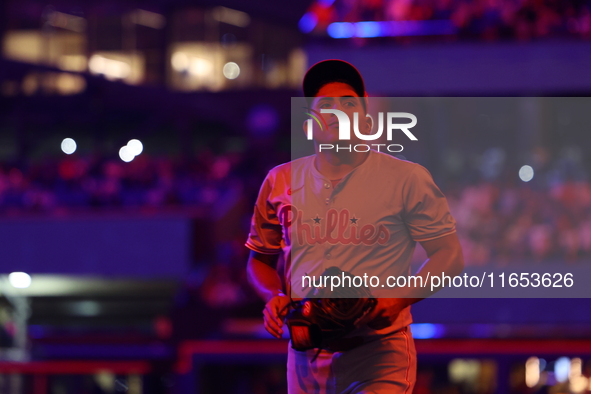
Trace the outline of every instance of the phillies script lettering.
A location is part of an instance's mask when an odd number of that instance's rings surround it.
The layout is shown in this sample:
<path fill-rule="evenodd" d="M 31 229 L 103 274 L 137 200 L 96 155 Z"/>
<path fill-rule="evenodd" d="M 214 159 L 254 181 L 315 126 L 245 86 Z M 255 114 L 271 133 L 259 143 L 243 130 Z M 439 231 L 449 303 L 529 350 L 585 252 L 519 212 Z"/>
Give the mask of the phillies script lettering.
<path fill-rule="evenodd" d="M 373 245 L 377 244 L 384 245 L 390 240 L 390 234 L 385 225 L 366 224 L 362 226 L 357 224 L 358 219 L 352 219 L 348 209 L 343 209 L 339 211 L 333 208 L 327 211 L 324 217 L 317 216 L 312 220 L 312 224 L 303 222 L 305 216 L 304 211 L 298 209 L 292 205 L 284 205 L 281 209 L 278 216 L 281 224 L 285 230 L 286 238 L 286 243 L 290 245 L 294 230 L 296 236 L 297 244 L 301 245 L 324 244 L 324 243 L 333 244 Z M 290 228 L 293 223 L 295 223 L 295 229 Z"/>

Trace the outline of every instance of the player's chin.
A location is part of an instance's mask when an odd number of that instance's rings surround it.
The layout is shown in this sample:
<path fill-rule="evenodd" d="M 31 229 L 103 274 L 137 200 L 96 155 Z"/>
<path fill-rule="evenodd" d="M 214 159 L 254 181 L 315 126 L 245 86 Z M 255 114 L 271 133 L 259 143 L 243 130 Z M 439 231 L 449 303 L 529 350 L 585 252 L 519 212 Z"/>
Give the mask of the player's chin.
<path fill-rule="evenodd" d="M 317 144 L 331 144 L 335 145 L 339 143 L 339 135 L 338 130 L 330 130 L 322 132 L 320 135 L 315 135 L 315 140 Z"/>

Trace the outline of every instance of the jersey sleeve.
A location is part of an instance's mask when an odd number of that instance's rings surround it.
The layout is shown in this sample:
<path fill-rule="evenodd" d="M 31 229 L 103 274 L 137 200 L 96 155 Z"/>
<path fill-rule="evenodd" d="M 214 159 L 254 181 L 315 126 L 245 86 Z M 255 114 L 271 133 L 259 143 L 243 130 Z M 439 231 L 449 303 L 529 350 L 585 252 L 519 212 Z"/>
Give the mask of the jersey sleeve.
<path fill-rule="evenodd" d="M 405 209 L 404 216 L 405 222 L 412 239 L 416 241 L 425 241 L 438 238 L 455 232 L 456 221 L 451 215 L 446 199 L 444 195 L 434 182 L 430 173 L 424 167 L 417 165 L 411 172 L 404 186 L 403 195 Z"/>
<path fill-rule="evenodd" d="M 245 246 L 256 252 L 264 254 L 276 254 L 281 252 L 282 228 L 274 206 L 270 200 L 274 183 L 270 172 L 265 179 L 260 189 L 255 206 L 250 226 L 250 231 Z"/>

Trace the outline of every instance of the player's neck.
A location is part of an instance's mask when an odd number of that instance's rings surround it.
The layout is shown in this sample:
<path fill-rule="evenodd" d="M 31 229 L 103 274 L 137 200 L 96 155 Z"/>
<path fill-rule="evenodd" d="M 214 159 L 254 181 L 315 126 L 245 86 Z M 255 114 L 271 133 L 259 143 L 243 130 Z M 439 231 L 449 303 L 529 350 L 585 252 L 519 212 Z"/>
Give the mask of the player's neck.
<path fill-rule="evenodd" d="M 341 152 L 337 153 L 333 152 L 316 152 L 315 163 L 316 169 L 330 180 L 342 178 L 364 162 L 369 157 L 369 153 L 349 152 Z"/>

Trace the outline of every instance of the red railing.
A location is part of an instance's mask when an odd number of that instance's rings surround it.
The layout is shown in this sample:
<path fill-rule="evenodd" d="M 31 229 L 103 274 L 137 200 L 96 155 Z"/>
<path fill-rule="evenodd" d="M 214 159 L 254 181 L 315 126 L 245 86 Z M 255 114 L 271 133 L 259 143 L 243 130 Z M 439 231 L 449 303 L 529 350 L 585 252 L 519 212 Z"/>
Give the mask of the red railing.
<path fill-rule="evenodd" d="M 0 374 L 13 374 L 32 375 L 32 394 L 47 394 L 48 390 L 48 375 L 91 375 L 107 371 L 114 374 L 125 375 L 145 375 L 152 371 L 149 363 L 144 361 L 105 361 L 83 360 L 69 360 L 65 361 L 43 361 L 21 362 L 0 362 Z"/>

